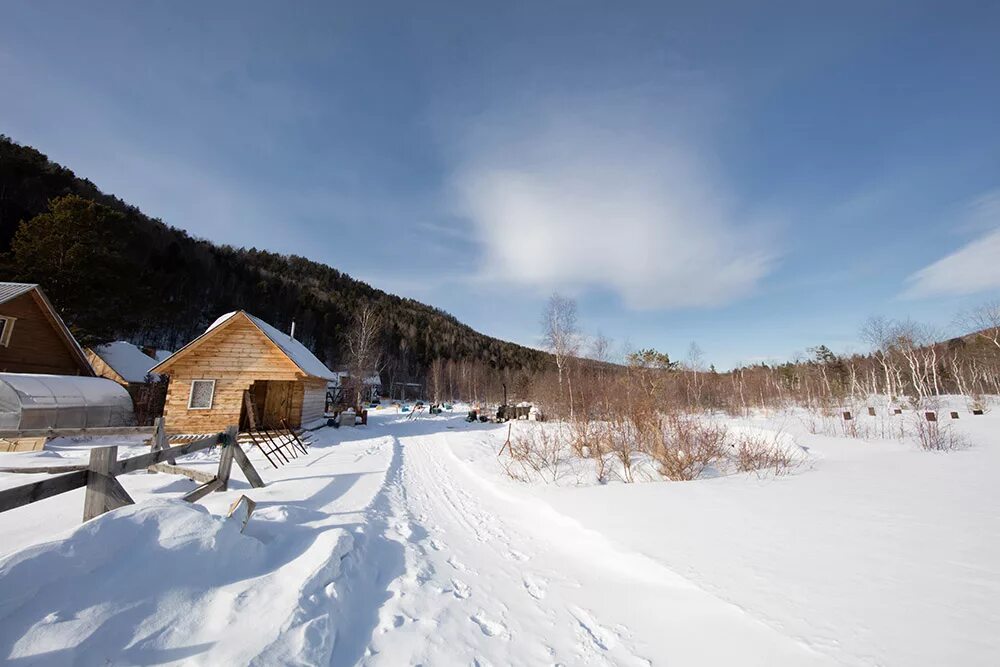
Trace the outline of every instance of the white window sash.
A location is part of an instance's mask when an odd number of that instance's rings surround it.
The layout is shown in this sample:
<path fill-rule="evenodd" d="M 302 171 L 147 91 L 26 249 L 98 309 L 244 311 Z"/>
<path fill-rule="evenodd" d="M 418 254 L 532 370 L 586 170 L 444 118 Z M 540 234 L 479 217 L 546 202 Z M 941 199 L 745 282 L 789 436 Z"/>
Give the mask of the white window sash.
<path fill-rule="evenodd" d="M 188 410 L 211 410 L 214 404 L 214 393 L 216 380 L 212 379 L 198 379 L 192 381 L 190 386 L 188 406 Z M 198 383 L 211 383 L 211 390 L 209 394 L 209 401 L 207 406 L 194 406 L 193 402 L 195 394 L 195 388 Z"/>

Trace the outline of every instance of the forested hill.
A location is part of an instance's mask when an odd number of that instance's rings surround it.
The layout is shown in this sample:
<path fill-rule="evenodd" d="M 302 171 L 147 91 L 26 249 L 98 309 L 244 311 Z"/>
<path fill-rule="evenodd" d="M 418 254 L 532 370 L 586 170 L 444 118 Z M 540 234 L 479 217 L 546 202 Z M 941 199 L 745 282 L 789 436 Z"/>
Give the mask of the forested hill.
<path fill-rule="evenodd" d="M 76 334 L 86 343 L 125 338 L 137 343 L 175 349 L 197 335 L 220 314 L 242 308 L 287 331 L 294 319 L 297 336 L 333 368 L 344 362 L 344 336 L 360 303 L 377 303 L 386 324 L 384 346 L 394 376 L 422 376 L 432 359 L 479 360 L 496 368 L 537 369 L 548 361 L 545 353 L 480 334 L 439 309 L 385 293 L 332 268 L 300 257 L 219 245 L 194 238 L 101 191 L 93 183 L 50 161 L 44 154 L 0 134 L 0 279 L 40 283 Z M 60 200 L 59 209 L 49 212 L 51 200 L 71 195 L 85 199 Z M 16 234 L 21 225 L 31 225 L 31 234 Z"/>

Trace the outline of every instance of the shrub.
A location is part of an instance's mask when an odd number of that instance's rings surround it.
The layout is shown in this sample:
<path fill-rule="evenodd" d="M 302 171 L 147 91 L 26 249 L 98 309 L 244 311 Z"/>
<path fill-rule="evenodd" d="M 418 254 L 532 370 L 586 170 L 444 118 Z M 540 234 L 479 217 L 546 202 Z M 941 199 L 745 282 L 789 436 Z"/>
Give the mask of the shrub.
<path fill-rule="evenodd" d="M 708 469 L 722 462 L 726 455 L 726 430 L 723 426 L 704 422 L 694 417 L 672 415 L 664 419 L 660 429 L 660 441 L 650 453 L 656 461 L 661 475 L 673 481 L 687 481 L 696 479 Z"/>

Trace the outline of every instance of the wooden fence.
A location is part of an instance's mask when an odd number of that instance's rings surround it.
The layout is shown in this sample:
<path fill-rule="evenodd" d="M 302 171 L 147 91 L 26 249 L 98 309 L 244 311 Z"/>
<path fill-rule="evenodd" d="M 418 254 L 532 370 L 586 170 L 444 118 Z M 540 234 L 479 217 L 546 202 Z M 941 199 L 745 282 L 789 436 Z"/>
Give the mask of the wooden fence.
<path fill-rule="evenodd" d="M 143 470 L 179 473 L 203 482 L 183 497 L 185 501 L 194 502 L 211 492 L 227 490 L 233 462 L 239 465 L 250 484 L 256 488 L 264 487 L 264 483 L 237 441 L 237 429 L 234 425 L 222 433 L 197 437 L 177 445 L 169 446 L 161 418 L 157 423 L 149 453 L 121 460 L 117 459 L 118 445 L 91 448 L 89 463 L 85 466 L 20 469 L 16 472 L 38 472 L 61 473 L 46 479 L 0 491 L 0 513 L 80 488 L 86 487 L 83 515 L 85 521 L 117 508 L 135 503 L 116 478 L 121 475 Z M 216 446 L 222 446 L 217 473 L 208 479 L 207 474 L 176 467 L 174 459 Z M 51 431 L 48 435 L 67 435 Z"/>

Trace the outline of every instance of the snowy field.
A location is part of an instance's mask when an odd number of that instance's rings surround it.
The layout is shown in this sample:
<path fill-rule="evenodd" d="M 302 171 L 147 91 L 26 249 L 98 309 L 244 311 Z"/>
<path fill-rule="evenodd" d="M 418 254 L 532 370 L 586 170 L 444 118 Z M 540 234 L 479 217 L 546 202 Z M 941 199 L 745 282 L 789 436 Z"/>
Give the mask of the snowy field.
<path fill-rule="evenodd" d="M 138 503 L 81 525 L 82 489 L 0 514 L 0 662 L 6 665 L 275 664 L 322 665 L 581 665 L 998 665 L 1000 656 L 1000 411 L 979 417 L 964 412 L 954 426 L 971 446 L 947 453 L 922 451 L 914 442 L 814 434 L 816 422 L 793 413 L 726 422 L 729 427 L 779 434 L 804 452 L 804 461 L 787 475 L 730 474 L 690 482 L 599 483 L 580 465 L 557 483 L 515 481 L 506 476 L 497 454 L 507 436 L 507 425 L 467 424 L 459 414 L 405 420 L 405 415 L 375 413 L 366 427 L 319 430 L 311 453 L 276 471 L 255 451 L 250 455 L 269 486 L 254 491 L 235 469 L 229 492 L 212 494 L 193 506 L 178 499 L 196 483 L 175 476 L 141 473 L 119 478 Z M 87 443 L 61 442 L 45 453 L 0 454 L 0 466 L 60 465 L 87 461 Z M 259 502 L 244 534 L 223 515 L 241 492 Z M 212 472 L 217 453 L 203 452 L 180 461 Z M 0 474 L 0 489 L 43 476 Z M 515 434 L 554 426 L 521 422 L 512 425 Z M 886 425 L 864 416 L 873 434 Z"/>

